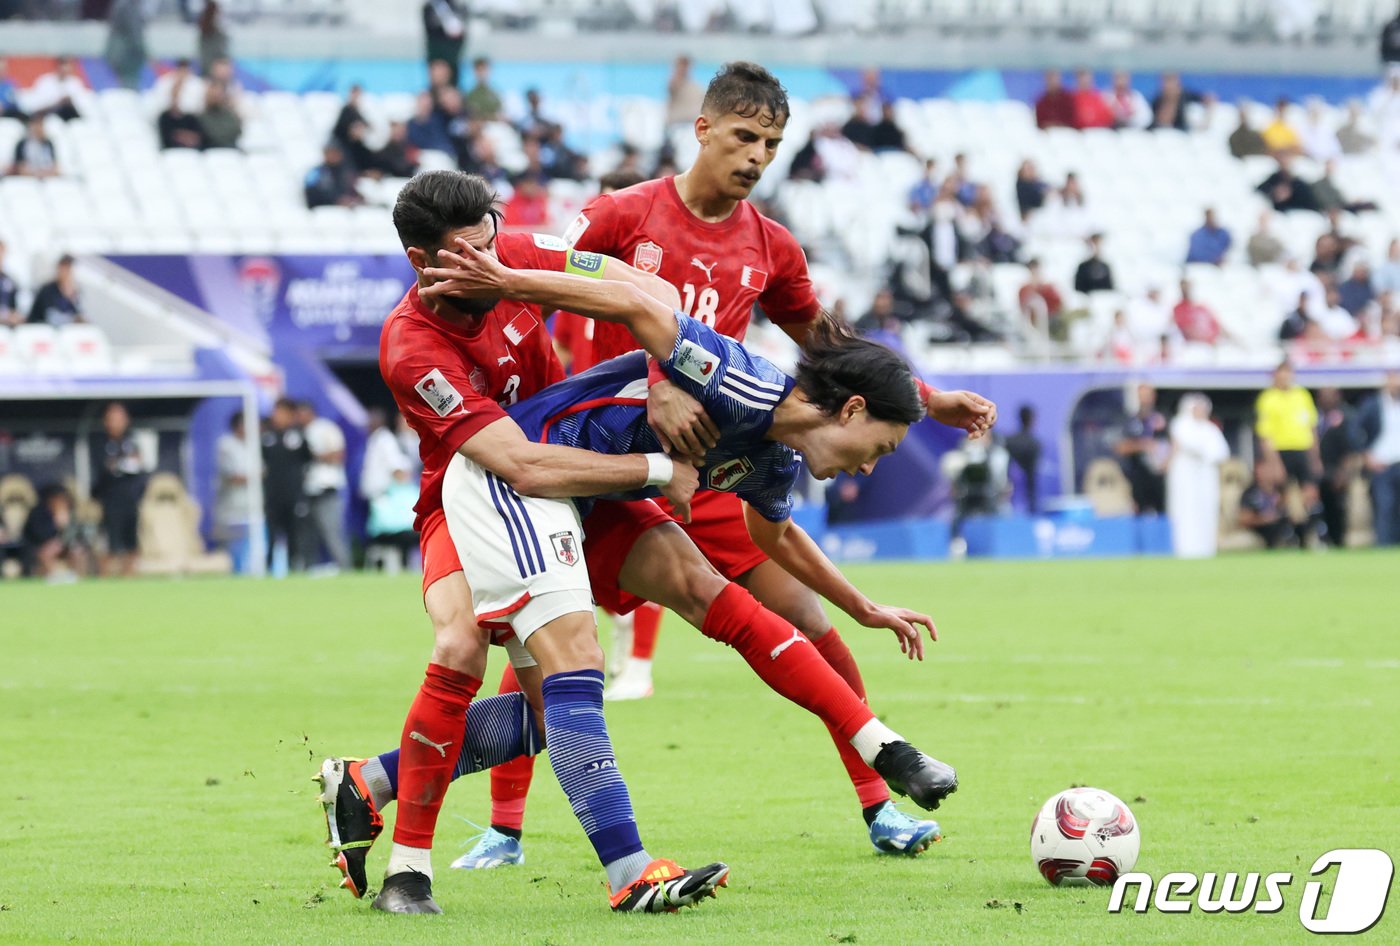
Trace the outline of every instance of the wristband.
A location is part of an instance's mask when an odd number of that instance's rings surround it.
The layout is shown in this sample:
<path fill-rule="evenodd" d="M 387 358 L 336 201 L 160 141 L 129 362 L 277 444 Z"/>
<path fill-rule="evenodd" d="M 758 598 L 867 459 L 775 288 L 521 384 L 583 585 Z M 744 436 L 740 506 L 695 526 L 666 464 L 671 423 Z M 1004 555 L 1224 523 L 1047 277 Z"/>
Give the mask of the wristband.
<path fill-rule="evenodd" d="M 648 472 L 645 486 L 662 486 L 670 482 L 674 474 L 674 464 L 670 457 L 663 453 L 649 453 L 645 454 Z"/>

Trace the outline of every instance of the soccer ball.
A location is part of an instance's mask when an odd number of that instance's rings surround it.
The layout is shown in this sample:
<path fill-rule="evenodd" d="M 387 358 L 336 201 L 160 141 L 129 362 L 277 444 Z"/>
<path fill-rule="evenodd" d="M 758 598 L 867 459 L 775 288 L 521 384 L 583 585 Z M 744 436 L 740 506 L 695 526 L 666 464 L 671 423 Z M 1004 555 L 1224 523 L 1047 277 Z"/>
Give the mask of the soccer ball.
<path fill-rule="evenodd" d="M 1032 825 L 1030 841 L 1031 855 L 1039 871 L 1050 884 L 1057 886 L 1111 886 L 1121 874 L 1133 871 L 1139 853 L 1140 833 L 1135 819 L 1126 805 L 1114 795 L 1098 789 L 1082 787 L 1068 789 L 1049 799 L 1041 808 Z"/>

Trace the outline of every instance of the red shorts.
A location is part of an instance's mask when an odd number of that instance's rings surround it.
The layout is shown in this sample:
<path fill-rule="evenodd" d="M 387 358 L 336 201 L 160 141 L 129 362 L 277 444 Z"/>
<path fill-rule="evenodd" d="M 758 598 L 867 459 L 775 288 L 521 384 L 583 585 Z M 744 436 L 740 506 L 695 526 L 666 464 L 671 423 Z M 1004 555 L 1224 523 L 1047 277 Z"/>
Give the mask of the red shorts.
<path fill-rule="evenodd" d="M 599 501 L 583 523 L 585 534 L 584 551 L 595 601 L 610 611 L 624 614 L 636 609 L 644 600 L 621 589 L 618 582 L 621 567 L 639 536 L 647 530 L 663 523 L 676 521 L 658 500 L 626 503 Z M 743 519 L 742 504 L 738 497 L 728 493 L 705 491 L 696 494 L 692 507 L 692 520 L 690 524 L 678 523 L 705 556 L 726 579 L 735 580 L 769 558 L 752 543 Z"/>
<path fill-rule="evenodd" d="M 424 519 L 420 535 L 420 546 L 423 574 L 422 591 L 426 594 L 427 589 L 437 581 L 455 572 L 462 571 L 462 566 L 446 523 L 444 510 L 439 506 Z"/>

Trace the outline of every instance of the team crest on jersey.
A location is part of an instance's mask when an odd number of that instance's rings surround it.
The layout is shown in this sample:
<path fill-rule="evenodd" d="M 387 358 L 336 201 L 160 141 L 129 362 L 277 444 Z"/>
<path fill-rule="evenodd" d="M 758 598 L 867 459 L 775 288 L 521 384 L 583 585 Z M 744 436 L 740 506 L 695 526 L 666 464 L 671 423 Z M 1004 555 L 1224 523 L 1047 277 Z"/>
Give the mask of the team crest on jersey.
<path fill-rule="evenodd" d="M 707 474 L 710 488 L 716 491 L 729 491 L 754 472 L 754 467 L 751 461 L 745 457 L 741 457 L 723 463 L 710 469 Z"/>
<path fill-rule="evenodd" d="M 508 342 L 517 346 L 535 329 L 537 323 L 531 314 L 523 309 L 504 327 L 503 332 Z"/>
<path fill-rule="evenodd" d="M 672 368 L 703 386 L 707 386 L 715 379 L 719 358 L 694 341 L 688 339 L 681 342 L 672 361 Z"/>
<path fill-rule="evenodd" d="M 475 391 L 480 394 L 485 395 L 487 391 L 487 383 L 485 375 L 480 367 L 473 367 L 468 377 L 468 382 Z"/>
<path fill-rule="evenodd" d="M 768 276 L 766 272 L 746 265 L 742 269 L 740 282 L 742 286 L 760 292 L 765 290 Z"/>
<path fill-rule="evenodd" d="M 463 398 L 451 383 L 447 381 L 439 369 L 433 369 L 415 385 L 415 389 L 434 412 L 441 417 L 447 417 L 463 403 Z"/>
<path fill-rule="evenodd" d="M 651 274 L 657 273 L 661 267 L 663 255 L 663 248 L 654 242 L 648 241 L 637 246 L 634 255 L 633 265 L 638 269 Z"/>
<path fill-rule="evenodd" d="M 561 563 L 568 566 L 574 566 L 579 560 L 578 542 L 574 534 L 570 530 L 551 534 L 549 538 L 557 559 Z"/>

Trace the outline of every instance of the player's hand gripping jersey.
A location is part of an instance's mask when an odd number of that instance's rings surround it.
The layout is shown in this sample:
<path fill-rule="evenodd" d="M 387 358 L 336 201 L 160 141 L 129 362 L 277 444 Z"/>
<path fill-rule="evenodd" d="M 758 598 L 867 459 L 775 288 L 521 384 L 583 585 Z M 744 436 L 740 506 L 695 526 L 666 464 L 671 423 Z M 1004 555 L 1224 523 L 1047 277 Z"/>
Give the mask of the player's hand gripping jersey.
<path fill-rule="evenodd" d="M 791 448 L 764 438 L 772 422 L 774 407 L 787 396 L 795 382 L 777 367 L 701 322 L 677 311 L 678 335 L 671 356 L 661 364 L 669 379 L 700 402 L 722 431 L 719 442 L 707 455 L 700 471 L 701 489 L 736 493 L 767 519 L 777 522 L 791 518 L 791 493 L 800 469 L 800 458 Z M 507 409 L 529 438 L 609 454 L 659 452 L 660 445 L 646 418 L 647 366 L 643 352 L 634 352 L 613 359 L 548 388 Z M 657 496 L 655 488 L 605 498 L 630 500 Z"/>

